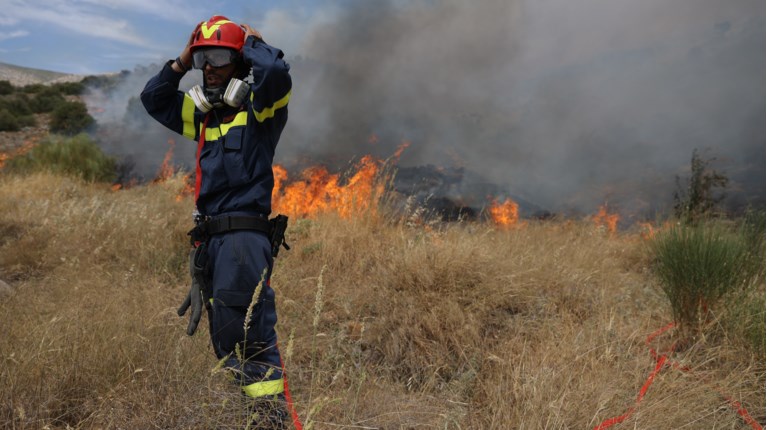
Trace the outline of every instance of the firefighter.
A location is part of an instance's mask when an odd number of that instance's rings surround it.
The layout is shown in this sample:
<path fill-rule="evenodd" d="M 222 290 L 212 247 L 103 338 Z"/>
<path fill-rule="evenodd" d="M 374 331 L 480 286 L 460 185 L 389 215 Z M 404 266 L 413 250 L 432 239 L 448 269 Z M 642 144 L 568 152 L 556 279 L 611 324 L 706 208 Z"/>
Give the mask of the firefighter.
<path fill-rule="evenodd" d="M 265 42 L 258 30 L 217 15 L 197 25 L 180 55 L 166 63 L 160 72 L 149 80 L 141 94 L 142 104 L 153 118 L 173 131 L 197 142 L 195 190 L 195 229 L 190 232 L 194 246 L 190 263 L 193 278 L 192 290 L 179 311 L 181 316 L 191 304 L 194 309 L 186 332 L 191 336 L 196 329 L 201 302 L 206 307 L 214 351 L 234 377 L 246 397 L 256 399 L 252 404 L 268 406 L 266 416 L 270 422 L 262 428 L 283 428 L 286 415 L 282 367 L 275 329 L 276 322 L 275 295 L 269 283 L 273 262 L 273 250 L 269 218 L 274 181 L 272 167 L 276 147 L 288 117 L 287 108 L 292 86 L 288 65 L 283 59 L 283 52 Z M 180 80 L 191 69 L 202 70 L 203 82 L 185 93 L 178 89 Z"/>

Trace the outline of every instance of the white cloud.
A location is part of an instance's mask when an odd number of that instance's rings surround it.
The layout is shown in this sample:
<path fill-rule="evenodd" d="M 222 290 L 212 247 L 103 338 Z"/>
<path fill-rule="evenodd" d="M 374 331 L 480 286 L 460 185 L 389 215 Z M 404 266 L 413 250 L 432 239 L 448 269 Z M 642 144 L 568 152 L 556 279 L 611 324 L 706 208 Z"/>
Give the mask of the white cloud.
<path fill-rule="evenodd" d="M 26 22 L 36 22 L 68 30 L 74 33 L 126 43 L 138 46 L 146 46 L 148 42 L 141 33 L 141 29 L 119 15 L 121 11 L 129 11 L 133 13 L 153 15 L 161 19 L 174 22 L 194 22 L 199 19 L 199 9 L 189 6 L 181 0 L 130 0 L 126 1 L 108 0 L 1 0 L 6 4 L 1 6 L 4 16 L 0 17 L 0 26 L 19 26 Z"/>
<path fill-rule="evenodd" d="M 28 31 L 20 30 L 16 30 L 18 31 L 13 31 L 9 33 L 4 33 L 0 32 L 0 42 L 6 40 L 23 37 L 28 35 L 29 33 Z"/>
<path fill-rule="evenodd" d="M 12 49 L 10 49 L 0 48 L 0 53 L 20 53 L 29 52 L 33 49 L 27 46 L 25 47 L 20 47 Z"/>
<path fill-rule="evenodd" d="M 195 22 L 200 21 L 202 16 L 209 14 L 206 10 L 189 4 L 190 2 L 182 0 L 81 0 L 81 2 L 92 6 L 101 7 L 105 7 L 116 10 L 124 10 L 141 14 L 153 14 L 168 21 L 185 22 Z"/>

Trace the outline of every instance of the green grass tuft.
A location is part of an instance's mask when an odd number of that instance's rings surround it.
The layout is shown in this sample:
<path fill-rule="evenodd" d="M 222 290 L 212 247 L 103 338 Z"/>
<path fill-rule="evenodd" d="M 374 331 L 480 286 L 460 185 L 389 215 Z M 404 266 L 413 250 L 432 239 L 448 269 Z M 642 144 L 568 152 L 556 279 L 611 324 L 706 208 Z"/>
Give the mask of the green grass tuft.
<path fill-rule="evenodd" d="M 711 317 L 711 311 L 727 309 L 728 301 L 759 284 L 764 274 L 763 261 L 758 260 L 764 251 L 754 246 L 753 230 L 749 228 L 734 228 L 723 223 L 710 222 L 693 225 L 677 225 L 660 234 L 651 244 L 655 259 L 654 269 L 661 281 L 663 290 L 670 302 L 675 321 L 688 333 L 698 331 L 702 323 Z"/>

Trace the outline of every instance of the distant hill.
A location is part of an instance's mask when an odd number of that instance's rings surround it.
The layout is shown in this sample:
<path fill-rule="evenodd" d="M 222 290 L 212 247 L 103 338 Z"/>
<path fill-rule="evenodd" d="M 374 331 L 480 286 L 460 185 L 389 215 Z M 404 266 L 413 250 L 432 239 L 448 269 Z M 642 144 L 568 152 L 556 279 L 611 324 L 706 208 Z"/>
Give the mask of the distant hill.
<path fill-rule="evenodd" d="M 62 82 L 76 82 L 81 80 L 86 76 L 82 75 L 69 74 L 44 70 L 28 68 L 0 62 L 0 80 L 8 81 L 15 86 L 24 86 L 34 84 L 50 84 Z"/>

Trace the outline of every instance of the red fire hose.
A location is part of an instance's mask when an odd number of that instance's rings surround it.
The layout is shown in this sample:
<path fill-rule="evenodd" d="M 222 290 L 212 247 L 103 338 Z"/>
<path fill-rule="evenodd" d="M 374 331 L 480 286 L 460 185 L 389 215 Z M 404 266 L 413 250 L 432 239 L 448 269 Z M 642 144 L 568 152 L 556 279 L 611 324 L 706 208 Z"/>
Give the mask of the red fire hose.
<path fill-rule="evenodd" d="M 655 349 L 650 346 L 650 342 L 656 337 L 674 327 L 675 323 L 672 322 L 650 334 L 645 341 L 651 355 L 656 362 L 655 367 L 648 376 L 640 390 L 635 401 L 635 405 L 629 408 L 621 415 L 607 419 L 595 426 L 593 430 L 605 430 L 628 419 L 636 409 L 656 377 L 664 367 L 668 366 L 686 372 L 693 372 L 688 366 L 683 366 L 678 362 L 670 359 L 669 355 L 674 351 L 675 345 L 672 345 L 668 352 L 659 355 Z M 754 430 L 763 430 L 763 428 L 748 412 L 740 403 L 718 390 L 722 396 L 743 420 L 747 424 Z"/>

